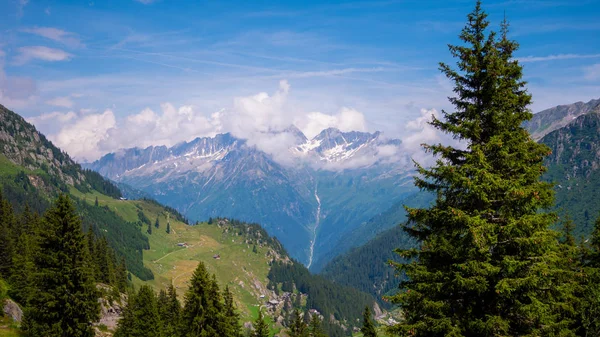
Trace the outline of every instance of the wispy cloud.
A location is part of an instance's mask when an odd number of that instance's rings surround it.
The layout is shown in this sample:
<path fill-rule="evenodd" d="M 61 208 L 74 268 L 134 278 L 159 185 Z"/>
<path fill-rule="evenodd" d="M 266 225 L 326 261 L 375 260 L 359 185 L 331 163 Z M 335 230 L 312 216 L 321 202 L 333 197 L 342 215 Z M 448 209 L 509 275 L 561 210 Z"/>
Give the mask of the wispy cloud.
<path fill-rule="evenodd" d="M 381 72 L 390 70 L 392 69 L 380 67 L 376 67 L 372 68 L 349 68 L 337 69 L 318 71 L 313 71 L 293 72 L 278 74 L 271 77 L 278 78 L 282 77 L 289 78 L 301 78 L 322 77 L 337 76 L 355 73 L 366 73 Z"/>
<path fill-rule="evenodd" d="M 521 57 L 517 59 L 522 63 L 535 62 L 557 61 L 559 60 L 582 59 L 587 59 L 600 58 L 600 54 L 555 54 L 557 55 L 537 56 L 533 56 Z"/>
<path fill-rule="evenodd" d="M 600 63 L 598 63 L 584 68 L 584 76 L 586 80 L 592 81 L 596 80 L 600 80 Z"/>
<path fill-rule="evenodd" d="M 18 49 L 19 53 L 14 60 L 14 65 L 22 65 L 36 59 L 40 60 L 53 62 L 70 60 L 74 56 L 64 51 L 59 49 L 50 48 L 42 46 L 30 46 L 26 47 L 22 47 Z"/>
<path fill-rule="evenodd" d="M 27 5 L 29 2 L 29 0 L 17 0 L 17 17 L 22 17 L 24 13 L 24 9 Z"/>
<path fill-rule="evenodd" d="M 54 106 L 61 107 L 69 108 L 73 107 L 74 103 L 69 97 L 56 97 L 56 98 L 46 101 L 46 104 Z"/>
<path fill-rule="evenodd" d="M 84 45 L 76 35 L 76 34 L 59 29 L 50 27 L 34 27 L 20 30 L 23 32 L 29 33 L 47 38 L 51 40 L 56 41 L 65 45 L 69 47 L 76 48 L 83 47 Z"/>
<path fill-rule="evenodd" d="M 148 5 L 153 3 L 157 1 L 155 0 L 133 0 L 140 3 L 141 3 L 145 5 Z"/>

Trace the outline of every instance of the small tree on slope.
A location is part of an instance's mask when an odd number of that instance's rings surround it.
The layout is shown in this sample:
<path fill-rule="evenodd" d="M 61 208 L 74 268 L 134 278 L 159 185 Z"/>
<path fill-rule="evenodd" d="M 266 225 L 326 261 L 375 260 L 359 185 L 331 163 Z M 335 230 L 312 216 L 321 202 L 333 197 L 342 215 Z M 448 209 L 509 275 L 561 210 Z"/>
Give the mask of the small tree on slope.
<path fill-rule="evenodd" d="M 361 329 L 360 329 L 364 337 L 377 337 L 377 335 L 374 324 L 371 317 L 371 312 L 368 306 L 366 306 L 364 311 L 363 314 L 363 325 Z"/>
<path fill-rule="evenodd" d="M 455 109 L 454 113 L 443 111 L 445 120 L 433 119 L 431 125 L 463 142 L 465 149 L 439 144 L 423 146 L 428 151 L 439 158 L 431 169 L 416 165 L 420 176 L 414 180 L 418 188 L 438 194 L 435 204 L 429 209 L 408 209 L 407 232 L 421 243 L 418 249 L 398 250 L 403 257 L 414 259 L 411 263 L 396 265 L 409 277 L 400 284 L 401 292 L 392 297 L 393 302 L 400 304 L 406 319 L 389 330 L 393 333 L 409 336 L 569 336 L 573 306 L 568 300 L 573 290 L 566 271 L 562 267 L 557 233 L 548 228 L 555 220 L 555 215 L 539 212 L 553 203 L 552 185 L 539 181 L 544 169 L 543 160 L 549 153 L 549 148 L 533 141 L 521 124 L 533 116 L 528 109 L 531 100 L 522 77 L 522 68 L 512 55 L 519 45 L 507 38 L 508 26 L 504 21 L 500 36 L 488 30 L 487 16 L 478 0 L 475 10 L 468 15 L 468 21 L 460 36 L 465 45 L 450 45 L 450 52 L 457 60 L 457 70 L 442 63 L 439 68 L 454 84 L 455 97 L 449 98 Z"/>

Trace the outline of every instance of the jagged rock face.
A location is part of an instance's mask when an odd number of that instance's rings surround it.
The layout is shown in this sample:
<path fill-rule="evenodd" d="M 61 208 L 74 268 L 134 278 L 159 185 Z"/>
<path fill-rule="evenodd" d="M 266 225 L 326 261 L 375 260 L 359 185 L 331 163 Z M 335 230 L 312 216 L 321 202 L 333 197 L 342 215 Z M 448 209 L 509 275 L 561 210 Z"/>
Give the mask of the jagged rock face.
<path fill-rule="evenodd" d="M 13 321 L 21 323 L 23 316 L 23 312 L 19 305 L 13 301 L 9 299 L 6 299 L 3 304 L 3 310 L 4 314 L 13 319 Z"/>
<path fill-rule="evenodd" d="M 595 112 L 600 112 L 600 98 L 586 103 L 580 102 L 568 105 L 562 105 L 555 107 L 536 113 L 531 120 L 524 123 L 524 127 L 531 133 L 533 139 L 538 140 L 553 131 L 561 128 L 567 125 L 580 116 Z"/>
<path fill-rule="evenodd" d="M 124 150 L 108 155 L 86 166 L 108 177 L 142 190 L 162 202 L 178 209 L 192 220 L 205 220 L 211 217 L 231 217 L 264 225 L 268 232 L 281 240 L 292 256 L 306 263 L 326 253 L 348 232 L 363 224 L 374 215 L 383 212 L 413 188 L 408 168 L 402 165 L 377 162 L 377 155 L 381 146 L 398 146 L 400 141 L 383 139 L 381 133 L 343 132 L 330 127 L 309 141 L 300 130 L 293 126 L 283 131 L 291 146 L 283 153 L 290 161 L 282 162 L 274 159 L 278 154 L 268 154 L 229 134 L 223 134 L 210 138 L 200 138 L 168 148 L 163 146 Z M 348 169 L 330 169 L 333 167 L 340 167 Z"/>
<path fill-rule="evenodd" d="M 552 152 L 547 159 L 548 165 L 566 165 L 568 170 L 564 173 L 566 178 L 573 178 L 579 176 L 589 177 L 591 173 L 597 170 L 600 166 L 600 114 L 594 113 L 578 117 L 565 127 L 549 134 L 541 140 L 542 142 L 549 146 Z"/>
<path fill-rule="evenodd" d="M 78 165 L 67 155 L 54 146 L 46 137 L 37 131 L 34 126 L 28 123 L 20 116 L 0 105 L 0 145 L 1 153 L 7 158 L 14 163 L 30 170 L 40 169 L 49 173 L 50 175 L 58 177 L 62 181 L 70 185 L 81 184 L 85 179 L 78 169 Z"/>

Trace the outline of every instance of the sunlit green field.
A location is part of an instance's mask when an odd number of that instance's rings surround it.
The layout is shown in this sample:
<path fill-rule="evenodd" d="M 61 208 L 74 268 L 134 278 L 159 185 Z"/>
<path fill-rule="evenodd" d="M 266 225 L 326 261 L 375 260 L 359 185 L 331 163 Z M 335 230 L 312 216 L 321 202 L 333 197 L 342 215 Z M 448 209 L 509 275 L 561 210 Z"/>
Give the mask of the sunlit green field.
<path fill-rule="evenodd" d="M 244 236 L 224 229 L 215 224 L 202 223 L 194 226 L 189 226 L 176 220 L 167 214 L 162 207 L 143 200 L 117 200 L 98 193 L 89 193 L 85 194 L 73 189 L 73 195 L 93 205 L 97 196 L 100 206 L 106 205 L 128 221 L 138 221 L 138 210 L 142 211 L 152 222 L 152 234 L 147 234 L 147 224 L 142 225 L 141 230 L 149 239 L 151 249 L 143 252 L 144 264 L 154 272 L 155 279 L 147 282 L 158 290 L 173 282 L 182 300 L 190 279 L 199 261 L 203 261 L 210 273 L 215 273 L 222 289 L 227 285 L 235 296 L 243 321 L 254 320 L 258 315 L 258 307 L 270 299 L 266 289 L 269 260 L 266 255 L 268 247 L 257 247 L 258 253 L 252 253 L 253 246 L 245 243 Z M 138 286 L 144 282 L 134 277 L 134 285 Z M 167 222 L 170 222 L 171 234 L 166 233 Z M 154 223 L 158 216 L 159 228 L 154 227 Z M 178 246 L 178 242 L 187 244 L 187 248 Z M 216 260 L 215 255 L 221 257 Z M 261 294 L 266 297 L 261 299 Z"/>

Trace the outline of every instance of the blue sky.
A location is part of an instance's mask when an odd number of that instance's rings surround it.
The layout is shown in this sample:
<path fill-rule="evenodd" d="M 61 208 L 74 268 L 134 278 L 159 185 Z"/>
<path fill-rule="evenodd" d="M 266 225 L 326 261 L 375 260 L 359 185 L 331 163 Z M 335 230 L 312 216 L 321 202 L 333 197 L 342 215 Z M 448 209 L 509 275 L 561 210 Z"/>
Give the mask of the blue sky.
<path fill-rule="evenodd" d="M 0 103 L 25 116 L 56 143 L 81 160 L 92 160 L 102 154 L 123 147 L 166 144 L 227 131 L 244 138 L 295 123 L 310 136 L 327 126 L 369 131 L 382 130 L 389 136 L 399 138 L 423 131 L 420 122 L 434 110 L 449 108 L 446 98 L 451 92 L 451 85 L 437 70 L 438 61 L 451 62 L 447 43 L 454 43 L 475 1 L 182 1 L 155 0 L 80 1 L 3 0 L 0 6 Z M 532 0 L 487 0 L 483 4 L 495 29 L 505 13 L 511 24 L 511 36 L 522 45 L 517 55 L 525 67 L 524 72 L 534 99 L 533 110 L 600 97 L 600 1 Z"/>

